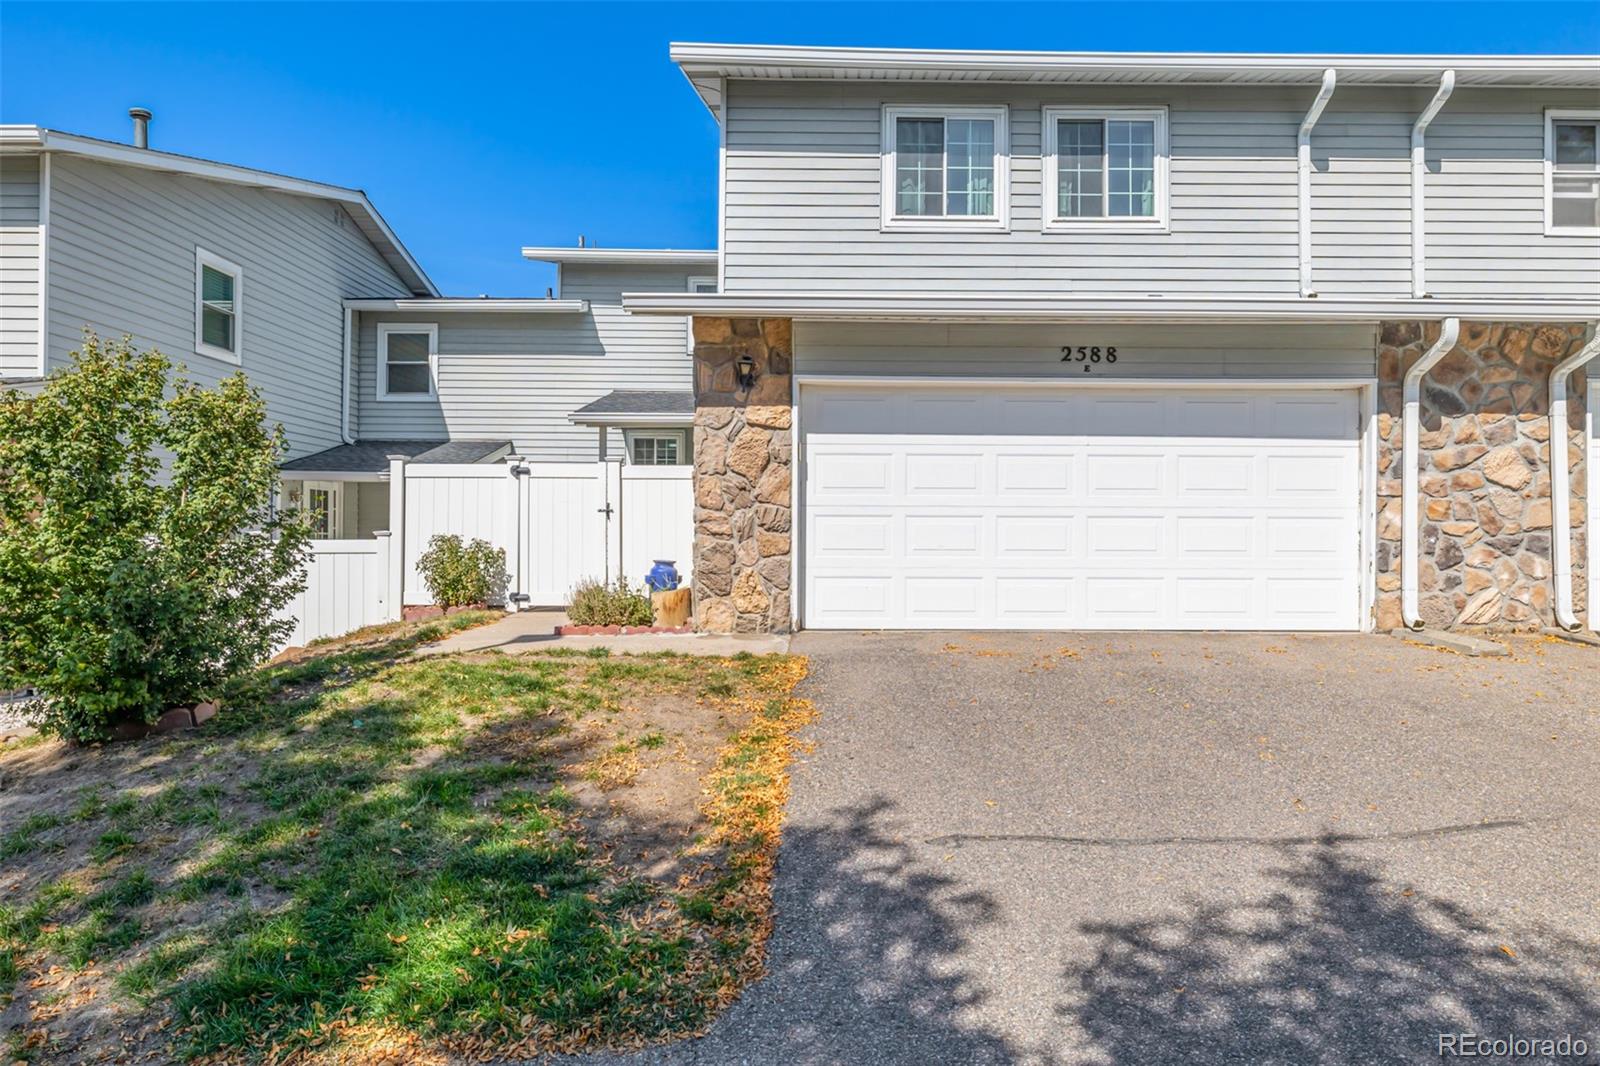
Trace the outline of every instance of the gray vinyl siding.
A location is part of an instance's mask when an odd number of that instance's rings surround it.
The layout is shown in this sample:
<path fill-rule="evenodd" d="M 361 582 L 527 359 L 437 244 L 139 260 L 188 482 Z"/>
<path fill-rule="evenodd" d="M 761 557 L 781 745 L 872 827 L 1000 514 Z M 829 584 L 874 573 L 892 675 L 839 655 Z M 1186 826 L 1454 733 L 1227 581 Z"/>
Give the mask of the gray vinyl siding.
<path fill-rule="evenodd" d="M 0 154 L 0 379 L 39 375 L 40 227 L 40 156 L 23 154 Z"/>
<path fill-rule="evenodd" d="M 1298 294 L 1297 130 L 1314 93 L 1314 88 L 963 85 L 734 81 L 728 85 L 724 286 L 727 291 L 989 292 L 1031 296 L 1166 293 Z M 1600 296 L 1600 238 L 1543 236 L 1543 109 L 1598 106 L 1600 94 L 1588 91 L 1460 90 L 1436 122 L 1428 140 L 1429 290 L 1438 295 Z M 1320 293 L 1402 297 L 1411 293 L 1409 130 L 1432 90 L 1344 88 L 1337 91 L 1313 136 L 1314 285 Z M 884 232 L 880 226 L 881 107 L 896 103 L 1008 106 L 1011 152 L 1009 232 Z M 1170 114 L 1170 227 L 1166 233 L 1043 233 L 1041 108 L 1050 105 L 1166 106 Z"/>
<path fill-rule="evenodd" d="M 1022 325 L 795 322 L 794 362 L 798 374 L 908 377 L 1039 378 L 1086 380 L 1174 378 L 1197 379 L 1366 379 L 1376 377 L 1376 334 L 1373 325 L 1273 324 L 1269 326 L 1108 325 Z M 1061 347 L 1068 344 L 1117 347 L 1117 363 L 1102 363 L 1085 372 L 1080 365 L 1061 363 Z"/>
<path fill-rule="evenodd" d="M 615 389 L 691 389 L 692 381 L 686 322 L 672 317 L 627 315 L 620 308 L 623 291 L 685 291 L 688 277 L 715 272 L 630 265 L 563 266 L 561 298 L 590 300 L 589 314 L 450 313 L 423 315 L 406 312 L 363 313 L 359 318 L 359 435 L 366 439 L 504 439 L 513 441 L 518 452 L 533 461 L 579 461 L 599 457 L 598 429 L 569 422 L 569 413 Z M 377 325 L 383 322 L 434 322 L 439 328 L 438 398 L 428 402 L 379 400 L 377 396 Z M 621 455 L 622 435 L 613 429 L 606 444 L 610 455 Z"/>
<path fill-rule="evenodd" d="M 1600 91 L 1551 92 L 1463 90 L 1455 94 L 1426 137 L 1429 166 L 1427 212 L 1429 290 L 1436 295 L 1600 298 L 1600 236 L 1548 236 L 1544 235 L 1544 109 L 1551 108 L 1600 109 Z"/>
<path fill-rule="evenodd" d="M 406 297 L 410 292 L 336 203 L 213 181 L 59 155 L 51 163 L 49 355 L 52 368 L 61 366 L 80 344 L 85 326 L 108 338 L 130 333 L 139 346 L 153 346 L 186 365 L 191 379 L 211 383 L 239 369 L 237 365 L 196 353 L 194 306 L 196 246 L 243 267 L 242 368 L 265 397 L 269 419 L 286 427 L 291 459 L 339 444 L 344 297 Z"/>

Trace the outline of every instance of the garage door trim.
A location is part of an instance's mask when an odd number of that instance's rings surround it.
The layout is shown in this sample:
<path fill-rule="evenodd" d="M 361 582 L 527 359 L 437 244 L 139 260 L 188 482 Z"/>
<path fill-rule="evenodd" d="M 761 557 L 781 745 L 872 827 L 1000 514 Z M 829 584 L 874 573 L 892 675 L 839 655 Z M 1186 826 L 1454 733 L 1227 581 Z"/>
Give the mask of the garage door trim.
<path fill-rule="evenodd" d="M 1056 378 L 992 378 L 940 376 L 830 375 L 795 374 L 792 378 L 791 456 L 794 465 L 791 532 L 791 607 L 793 627 L 804 629 L 809 606 L 806 600 L 805 546 L 807 473 L 804 443 L 806 392 L 835 388 L 939 388 L 1000 389 L 1204 391 L 1352 391 L 1358 394 L 1359 412 L 1359 563 L 1360 567 L 1358 617 L 1360 631 L 1372 632 L 1376 587 L 1375 553 L 1377 520 L 1377 378 L 1370 377 L 1287 378 L 1093 378 L 1085 381 Z"/>

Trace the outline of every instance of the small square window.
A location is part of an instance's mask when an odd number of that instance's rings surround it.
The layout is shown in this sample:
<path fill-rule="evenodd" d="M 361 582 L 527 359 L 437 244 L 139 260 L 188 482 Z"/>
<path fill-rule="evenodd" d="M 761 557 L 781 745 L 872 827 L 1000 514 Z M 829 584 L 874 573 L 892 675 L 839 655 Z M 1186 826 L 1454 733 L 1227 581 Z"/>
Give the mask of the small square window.
<path fill-rule="evenodd" d="M 628 431 L 627 436 L 629 462 L 634 465 L 644 466 L 681 465 L 685 460 L 683 449 L 684 434 L 677 432 Z"/>
<path fill-rule="evenodd" d="M 1546 202 L 1547 230 L 1552 233 L 1592 234 L 1600 231 L 1600 112 L 1552 111 L 1546 115 Z"/>
<path fill-rule="evenodd" d="M 243 274 L 241 267 L 197 247 L 196 253 L 195 354 L 240 363 Z"/>
<path fill-rule="evenodd" d="M 379 396 L 384 399 L 407 400 L 425 400 L 436 394 L 437 326 L 433 324 L 409 324 L 387 323 L 379 325 Z"/>
<path fill-rule="evenodd" d="M 964 228 L 1003 229 L 1007 223 L 1008 189 L 1007 113 L 1005 108 L 940 108 L 888 107 L 884 111 L 883 223 L 886 228 Z"/>

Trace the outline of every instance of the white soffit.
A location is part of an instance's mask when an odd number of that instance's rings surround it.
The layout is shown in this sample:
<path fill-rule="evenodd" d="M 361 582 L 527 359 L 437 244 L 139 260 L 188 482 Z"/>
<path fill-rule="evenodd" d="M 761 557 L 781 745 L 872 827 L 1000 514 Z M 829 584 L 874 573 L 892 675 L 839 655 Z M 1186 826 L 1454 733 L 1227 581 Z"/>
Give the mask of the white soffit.
<path fill-rule="evenodd" d="M 623 307 L 627 313 L 729 317 L 779 317 L 803 320 L 1023 322 L 1323 322 L 1458 318 L 1476 321 L 1581 322 L 1600 320 L 1600 301 L 1311 298 L 1286 297 L 1248 298 L 1222 297 L 1046 299 L 948 293 L 926 294 L 822 293 L 623 293 Z"/>
<path fill-rule="evenodd" d="M 692 43 L 673 43 L 670 53 L 712 112 L 720 113 L 723 79 L 885 81 L 1052 84 L 1316 85 L 1328 67 L 1337 69 L 1341 85 L 1436 86 L 1444 70 L 1456 70 L 1457 86 L 1600 88 L 1600 55 L 1453 55 L 1121 53 L 900 49 Z"/>

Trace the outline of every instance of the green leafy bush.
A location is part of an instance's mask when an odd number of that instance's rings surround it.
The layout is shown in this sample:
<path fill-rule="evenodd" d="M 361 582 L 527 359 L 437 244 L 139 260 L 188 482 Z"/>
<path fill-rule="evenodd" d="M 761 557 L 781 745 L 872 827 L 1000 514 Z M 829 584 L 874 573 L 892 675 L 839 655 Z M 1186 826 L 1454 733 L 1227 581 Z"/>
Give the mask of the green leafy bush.
<path fill-rule="evenodd" d="M 38 394 L 0 393 L 0 689 L 34 687 L 42 694 L 29 712 L 46 733 L 80 741 L 100 738 L 121 721 L 152 721 L 165 710 L 215 695 L 224 683 L 265 659 L 293 625 L 280 614 L 303 585 L 308 528 L 298 514 L 272 512 L 284 439 L 281 427 L 266 428 L 264 403 L 240 372 L 207 389 L 188 381 L 159 351 L 137 351 L 128 339 L 104 343 L 88 332 L 70 368 L 52 375 Z"/>
<path fill-rule="evenodd" d="M 504 599 L 507 582 L 505 551 L 479 538 L 464 544 L 461 536 L 450 534 L 433 536 L 426 551 L 419 557 L 417 566 L 435 604 L 446 609 Z"/>
<path fill-rule="evenodd" d="M 609 586 L 595 579 L 582 580 L 573 589 L 567 612 L 570 622 L 577 625 L 610 625 L 649 626 L 653 620 L 653 608 L 649 596 L 643 591 L 630 588 L 625 578 L 619 577 L 615 584 Z"/>

